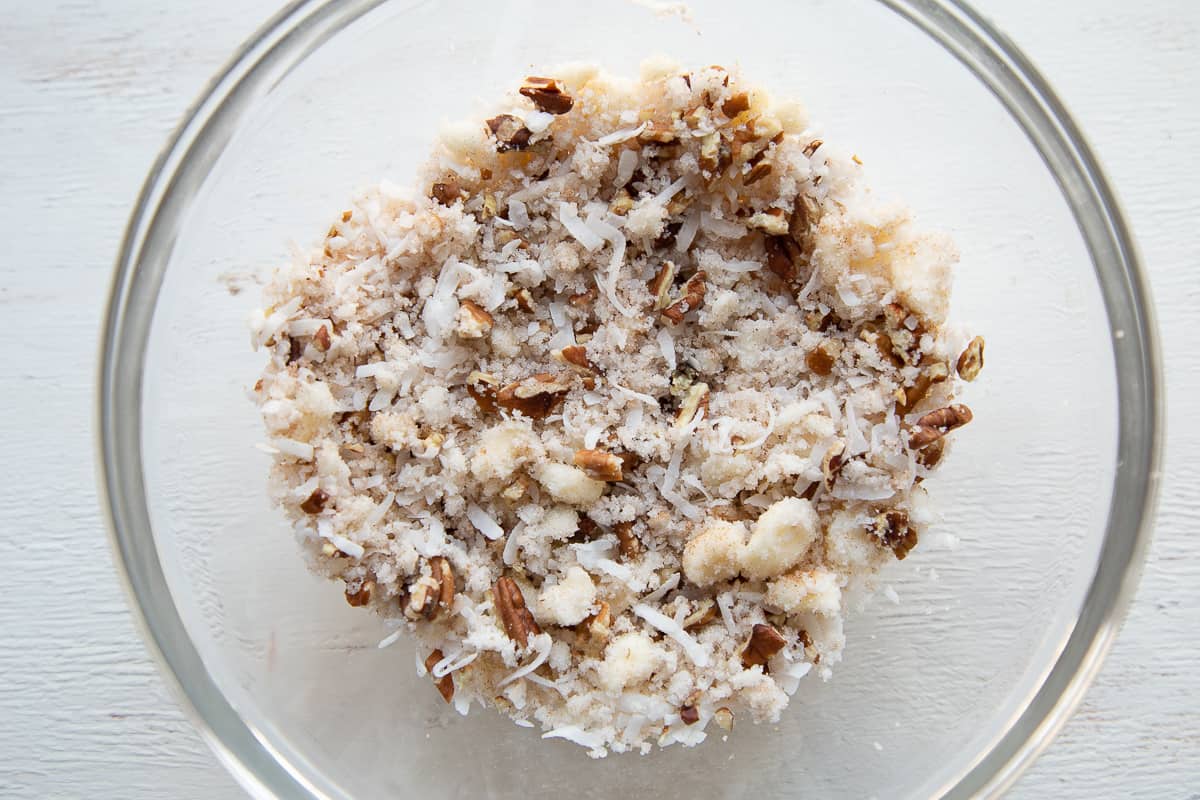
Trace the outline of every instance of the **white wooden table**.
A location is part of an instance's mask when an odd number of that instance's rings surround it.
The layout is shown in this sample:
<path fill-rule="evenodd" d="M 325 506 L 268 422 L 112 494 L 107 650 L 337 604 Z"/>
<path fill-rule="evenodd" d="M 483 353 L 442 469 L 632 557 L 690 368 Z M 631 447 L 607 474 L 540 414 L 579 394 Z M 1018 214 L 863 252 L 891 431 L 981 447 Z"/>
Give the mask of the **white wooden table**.
<path fill-rule="evenodd" d="M 0 23 L 0 220 L 8 238 L 0 256 L 0 330 L 9 337 L 0 378 L 4 412 L 0 420 L 0 535 L 5 561 L 0 600 L 0 798 L 235 798 L 244 796 L 185 720 L 143 649 L 116 579 L 97 503 L 91 451 L 96 339 L 112 262 L 128 210 L 157 149 L 206 81 L 237 45 L 276 9 L 277 0 L 215 0 L 186 4 L 147 0 L 61 0 L 9 6 Z M 1200 4 L 1189 0 L 977 0 L 979 5 L 1038 63 L 1086 130 L 1115 183 L 1136 231 L 1157 299 L 1167 374 L 1170 424 L 1165 483 L 1155 540 L 1139 592 L 1116 648 L 1078 714 L 1013 792 L 1019 798 L 1199 798 L 1200 794 L 1200 444 L 1200 235 Z"/>

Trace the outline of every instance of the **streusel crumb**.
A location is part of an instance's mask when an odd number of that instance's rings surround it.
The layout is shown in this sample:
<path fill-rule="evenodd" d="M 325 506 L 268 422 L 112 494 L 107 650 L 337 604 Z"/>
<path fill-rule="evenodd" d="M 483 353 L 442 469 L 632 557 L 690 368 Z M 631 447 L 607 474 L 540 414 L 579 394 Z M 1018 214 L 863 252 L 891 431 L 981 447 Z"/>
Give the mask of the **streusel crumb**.
<path fill-rule="evenodd" d="M 971 381 L 983 365 L 982 338 L 965 351 L 945 325 L 955 251 L 949 240 L 917 231 L 904 208 L 879 205 L 859 184 L 861 166 L 812 134 L 800 106 L 776 101 L 729 69 L 710 67 L 689 72 L 656 62 L 633 82 L 579 66 L 528 79 L 486 118 L 446 130 L 412 192 L 385 183 L 353 200 L 310 253 L 276 272 L 253 324 L 254 341 L 271 355 L 255 391 L 274 451 L 272 489 L 319 573 L 344 582 L 346 600 L 401 621 L 422 642 L 421 660 L 440 693 L 464 714 L 476 700 L 588 748 L 593 755 L 702 741 L 710 721 L 730 731 L 735 716 L 773 722 L 814 664 L 823 675 L 842 657 L 845 595 L 917 545 L 924 513 L 922 480 L 942 457 L 947 434 L 971 420 L 970 410 L 954 402 L 958 376 Z"/>

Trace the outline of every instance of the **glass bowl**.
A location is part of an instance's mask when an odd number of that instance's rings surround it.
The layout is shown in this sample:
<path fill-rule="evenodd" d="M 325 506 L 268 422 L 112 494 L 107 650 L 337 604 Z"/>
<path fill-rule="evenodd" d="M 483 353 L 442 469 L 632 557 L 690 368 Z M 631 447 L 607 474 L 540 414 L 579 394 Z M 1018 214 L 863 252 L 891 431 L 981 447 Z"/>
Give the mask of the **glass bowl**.
<path fill-rule="evenodd" d="M 100 392 L 101 469 L 115 546 L 148 639 L 215 751 L 254 795 L 279 797 L 938 796 L 994 795 L 1008 786 L 1054 736 L 1098 669 L 1133 590 L 1150 529 L 1161 430 L 1159 365 L 1147 292 L 1126 224 L 1093 157 L 1063 107 L 1025 58 L 972 9 L 951 0 L 811 0 L 753 5 L 693 1 L 689 16 L 663 12 L 681 4 L 412 1 L 297 2 L 269 22 L 213 83 L 153 166 L 120 251 L 104 335 Z M 901 602 L 876 602 L 848 622 L 846 656 L 830 682 L 806 681 L 778 726 L 741 726 L 726 741 L 595 761 L 573 744 L 548 741 L 487 711 L 459 719 L 414 671 L 410 645 L 379 649 L 383 620 L 347 607 L 339 587 L 308 575 L 284 519 L 268 503 L 260 421 L 247 393 L 263 362 L 250 348 L 245 321 L 259 294 L 250 277 L 285 259 L 289 241 L 312 243 L 354 190 L 383 178 L 407 183 L 442 121 L 467 117 L 512 82 L 549 65 L 583 59 L 632 75 L 642 58 L 660 52 L 691 66 L 737 62 L 751 80 L 804 101 L 827 135 L 859 153 L 877 193 L 909 203 L 924 226 L 949 231 L 961 249 L 954 314 L 988 339 L 987 369 L 965 396 L 976 415 L 931 492 L 944 516 L 910 558 L 885 576 Z"/>

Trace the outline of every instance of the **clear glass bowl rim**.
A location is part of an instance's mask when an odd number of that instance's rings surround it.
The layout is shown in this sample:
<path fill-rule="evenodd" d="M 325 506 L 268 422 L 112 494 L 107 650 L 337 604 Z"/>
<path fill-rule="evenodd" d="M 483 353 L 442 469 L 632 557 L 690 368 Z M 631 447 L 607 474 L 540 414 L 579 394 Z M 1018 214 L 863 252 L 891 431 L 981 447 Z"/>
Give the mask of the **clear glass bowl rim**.
<path fill-rule="evenodd" d="M 344 27 L 387 0 L 299 0 L 281 10 L 241 47 L 185 116 L 154 163 L 133 210 L 118 257 L 102 334 L 98 388 L 98 476 L 116 560 L 148 647 L 210 747 L 247 790 L 259 797 L 308 798 L 339 796 L 338 790 L 291 761 L 229 704 L 189 638 L 162 571 L 146 502 L 141 455 L 141 392 L 145 351 L 157 295 L 184 212 L 231 136 L 238 118 L 309 54 Z M 1036 692 L 983 751 L 937 794 L 943 797 L 998 796 L 1039 756 L 1076 708 L 1110 648 L 1136 586 L 1150 536 L 1158 489 L 1164 414 L 1160 356 L 1149 294 L 1133 238 L 1115 197 L 1082 134 L 1048 84 L 1015 45 L 961 0 L 876 0 L 927 34 L 977 77 L 1020 125 L 1054 176 L 1073 213 L 1091 256 L 1108 314 L 1118 381 L 1118 458 L 1101 556 L 1080 614 Z"/>

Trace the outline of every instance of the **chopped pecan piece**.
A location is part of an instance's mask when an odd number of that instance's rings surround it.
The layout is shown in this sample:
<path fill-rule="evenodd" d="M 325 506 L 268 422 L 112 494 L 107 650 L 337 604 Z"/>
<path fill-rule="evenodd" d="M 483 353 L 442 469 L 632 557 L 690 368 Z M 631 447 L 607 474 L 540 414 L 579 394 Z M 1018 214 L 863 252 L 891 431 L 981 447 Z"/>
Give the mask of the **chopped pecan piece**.
<path fill-rule="evenodd" d="M 514 297 L 517 307 L 522 311 L 528 313 L 534 312 L 535 308 L 534 302 L 531 294 L 527 288 L 521 288 L 515 292 Z"/>
<path fill-rule="evenodd" d="M 725 116 L 732 119 L 750 108 L 750 104 L 748 94 L 744 92 L 740 92 L 729 97 L 722 105 L 721 109 Z"/>
<path fill-rule="evenodd" d="M 612 620 L 610 606 L 606 601 L 600 600 L 599 609 L 596 614 L 590 616 L 581 623 L 576 630 L 589 636 L 599 642 L 605 641 L 610 637 Z"/>
<path fill-rule="evenodd" d="M 496 141 L 497 152 L 504 152 L 514 150 L 522 150 L 528 147 L 532 132 L 526 127 L 521 119 L 509 114 L 502 114 L 486 121 L 489 131 Z"/>
<path fill-rule="evenodd" d="M 404 613 L 410 619 L 424 618 L 431 620 L 436 619 L 443 610 L 450 610 L 455 592 L 455 577 L 446 557 L 437 556 L 428 560 L 429 574 L 420 576 L 409 588 L 407 598 L 402 605 Z"/>
<path fill-rule="evenodd" d="M 898 560 L 903 560 L 907 555 L 918 543 L 918 533 L 915 528 L 911 527 L 907 513 L 901 510 L 893 510 L 880 514 L 868 527 L 870 531 L 881 538 L 884 544 L 892 550 Z"/>
<path fill-rule="evenodd" d="M 685 630 L 690 628 L 704 625 L 716 618 L 717 610 L 715 603 L 711 598 L 705 598 L 697 602 L 697 606 L 683 621 L 682 626 Z"/>
<path fill-rule="evenodd" d="M 300 509 L 308 514 L 317 514 L 321 512 L 330 498 L 329 494 L 320 488 L 316 488 L 300 505 Z"/>
<path fill-rule="evenodd" d="M 762 666 L 766 672 L 768 661 L 785 646 L 786 641 L 779 631 L 770 625 L 760 623 L 753 626 L 751 637 L 742 653 L 741 660 L 744 667 L 748 669 L 756 665 Z"/>
<path fill-rule="evenodd" d="M 690 385 L 680 404 L 675 421 L 675 427 L 684 427 L 691 423 L 697 416 L 706 412 L 708 406 L 710 389 L 707 384 L 702 382 L 697 382 Z"/>
<path fill-rule="evenodd" d="M 453 679 L 451 674 L 447 674 L 439 678 L 432 676 L 433 668 L 445 657 L 440 649 L 434 649 L 424 662 L 425 669 L 434 680 L 435 686 L 447 704 L 452 701 L 454 694 L 454 686 Z"/>
<path fill-rule="evenodd" d="M 766 160 L 761 160 L 754 164 L 744 176 L 743 183 L 746 187 L 755 183 L 771 174 L 773 168 L 771 162 Z"/>
<path fill-rule="evenodd" d="M 966 348 L 957 359 L 956 368 L 960 377 L 969 382 L 976 378 L 984 365 L 984 341 L 982 337 L 976 336 L 969 343 Z"/>
<path fill-rule="evenodd" d="M 831 374 L 835 363 L 835 357 L 828 352 L 824 344 L 814 348 L 805 355 L 805 364 L 810 371 L 820 376 L 827 376 Z"/>
<path fill-rule="evenodd" d="M 565 364 L 585 372 L 596 373 L 601 371 L 588 359 L 585 346 L 576 344 L 552 351 L 551 358 L 559 363 Z"/>
<path fill-rule="evenodd" d="M 459 183 L 456 178 L 450 177 L 446 181 L 434 183 L 431 190 L 431 197 L 440 204 L 446 206 L 450 206 L 461 197 L 461 188 Z"/>
<path fill-rule="evenodd" d="M 686 281 L 681 290 L 682 297 L 674 303 L 660 311 L 666 317 L 675 323 L 679 323 L 689 311 L 700 309 L 703 305 L 706 293 L 706 273 L 702 270 L 697 272 Z"/>
<path fill-rule="evenodd" d="M 814 139 L 804 148 L 803 152 L 805 156 L 811 158 L 816 151 L 823 145 L 823 140 L 819 139 Z"/>
<path fill-rule="evenodd" d="M 920 417 L 909 433 L 909 448 L 914 449 L 921 449 L 940 439 L 948 433 L 970 422 L 973 416 L 969 408 L 961 404 L 955 404 L 950 406 L 932 411 Z"/>
<path fill-rule="evenodd" d="M 655 120 L 648 123 L 647 125 L 638 136 L 638 139 L 643 142 L 650 142 L 662 144 L 669 144 L 677 141 L 677 135 L 669 122 L 663 122 Z"/>
<path fill-rule="evenodd" d="M 682 722 L 687 725 L 692 725 L 699 721 L 699 712 L 695 705 L 688 704 L 680 707 L 680 717 Z"/>
<path fill-rule="evenodd" d="M 722 730 L 728 732 L 732 731 L 734 724 L 734 717 L 732 711 L 727 707 L 720 707 L 714 713 L 713 719 Z"/>
<path fill-rule="evenodd" d="M 795 200 L 789 224 L 789 234 L 799 247 L 802 257 L 806 260 L 811 257 L 815 243 L 814 233 L 821 216 L 821 209 L 819 203 L 813 198 L 806 194 L 801 194 Z"/>
<path fill-rule="evenodd" d="M 625 216 L 634 206 L 634 200 L 627 189 L 623 188 L 616 193 L 610 206 L 611 212 L 619 216 Z"/>
<path fill-rule="evenodd" d="M 496 401 L 499 382 L 495 377 L 489 374 L 475 371 L 470 374 L 466 386 L 467 392 L 475 401 L 482 412 L 487 413 L 492 413 L 496 411 Z"/>
<path fill-rule="evenodd" d="M 321 326 L 314 334 L 312 338 L 313 347 L 320 352 L 327 352 L 331 345 L 331 338 L 328 326 Z"/>
<path fill-rule="evenodd" d="M 652 279 L 648 282 L 647 287 L 654 300 L 654 310 L 661 310 L 669 306 L 669 296 L 676 272 L 676 267 L 672 261 L 664 261 Z"/>
<path fill-rule="evenodd" d="M 531 76 L 526 78 L 524 85 L 520 89 L 520 94 L 530 99 L 540 111 L 556 115 L 565 114 L 572 109 L 574 101 L 571 96 L 563 92 L 555 79 L 542 77 Z"/>
<path fill-rule="evenodd" d="M 937 465 L 944 454 L 945 446 L 945 438 L 937 440 L 918 451 L 916 457 L 919 464 L 927 469 L 931 469 Z"/>
<path fill-rule="evenodd" d="M 361 607 L 367 605 L 370 601 L 375 584 L 373 580 L 366 580 L 361 583 L 357 591 L 351 592 L 348 584 L 345 590 L 345 595 L 347 603 L 353 607 Z"/>
<path fill-rule="evenodd" d="M 767 258 L 767 267 L 774 274 L 786 281 L 793 281 L 798 277 L 799 266 L 803 258 L 799 245 L 790 237 L 782 236 L 767 236 L 764 241 Z"/>
<path fill-rule="evenodd" d="M 568 299 L 568 303 L 575 308 L 590 308 L 594 302 L 597 296 L 597 292 L 594 288 L 590 287 L 582 292 L 572 295 Z"/>
<path fill-rule="evenodd" d="M 465 338 L 481 338 L 493 327 L 494 318 L 487 310 L 470 300 L 462 300 L 460 305 L 456 321 L 457 325 L 456 329 L 459 335 Z"/>
<path fill-rule="evenodd" d="M 627 559 L 636 558 L 642 551 L 641 542 L 633 532 L 634 522 L 619 522 L 613 525 L 613 530 L 618 539 L 619 545 L 619 552 L 623 559 Z"/>
<path fill-rule="evenodd" d="M 529 637 L 542 632 L 531 613 L 526 607 L 522 592 L 515 582 L 510 577 L 501 577 L 495 584 L 493 592 L 495 606 L 500 616 L 503 627 L 507 636 L 522 646 L 527 646 Z"/>
<path fill-rule="evenodd" d="M 722 142 L 719 134 L 714 132 L 701 137 L 700 144 L 699 162 L 702 169 L 711 172 L 717 169 L 720 163 L 720 151 Z"/>
<path fill-rule="evenodd" d="M 823 480 L 826 488 L 831 488 L 840 473 L 844 463 L 845 444 L 839 440 L 833 443 L 823 457 L 822 466 Z"/>
<path fill-rule="evenodd" d="M 546 373 L 541 373 L 531 377 L 509 384 L 495 394 L 495 404 L 510 411 L 517 411 L 530 418 L 541 419 L 548 416 L 563 403 L 571 386 L 565 378 Z"/>
<path fill-rule="evenodd" d="M 897 400 L 897 411 L 901 414 L 908 414 L 920 401 L 924 399 L 933 385 L 945 381 L 949 376 L 948 368 L 944 363 L 936 362 L 917 376 L 912 386 L 902 390 L 903 398 Z"/>
<path fill-rule="evenodd" d="M 620 457 L 602 450 L 592 449 L 580 449 L 575 452 L 574 459 L 574 464 L 584 471 L 591 479 L 610 482 L 621 481 L 623 477 L 623 463 Z"/>
<path fill-rule="evenodd" d="M 748 228 L 761 231 L 771 236 L 783 236 L 789 233 L 790 225 L 786 212 L 777 208 L 771 208 L 764 212 L 755 213 L 748 218 L 745 223 Z"/>

